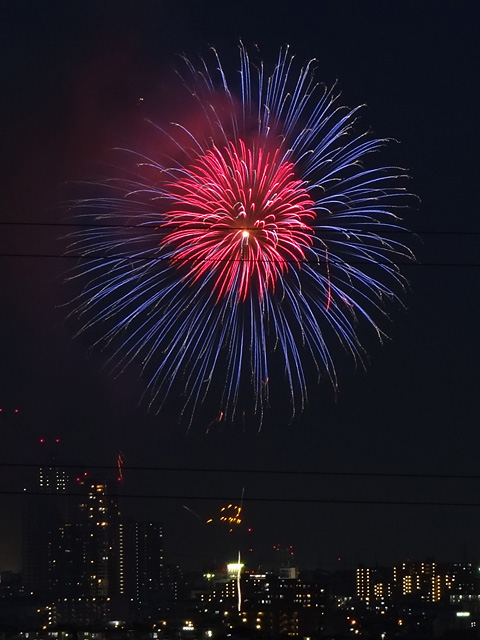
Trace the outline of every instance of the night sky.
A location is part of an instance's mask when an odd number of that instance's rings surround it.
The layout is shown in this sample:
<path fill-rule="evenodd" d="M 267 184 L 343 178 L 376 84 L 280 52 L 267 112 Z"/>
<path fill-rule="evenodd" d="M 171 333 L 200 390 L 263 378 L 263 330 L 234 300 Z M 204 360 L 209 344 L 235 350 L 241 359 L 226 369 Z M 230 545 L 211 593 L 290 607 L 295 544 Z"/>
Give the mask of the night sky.
<path fill-rule="evenodd" d="M 0 2 L 0 46 L 2 51 L 0 285 L 1 298 L 0 385 L 0 569 L 19 569 L 22 497 L 3 493 L 22 491 L 29 469 L 5 465 L 39 462 L 39 437 L 62 438 L 59 461 L 84 467 L 113 466 L 120 449 L 125 457 L 123 493 L 158 497 L 125 499 L 125 514 L 164 521 L 166 560 L 196 568 L 239 542 L 203 524 L 226 500 L 238 500 L 245 489 L 244 513 L 258 557 L 267 557 L 272 544 L 294 545 L 300 567 L 355 566 L 356 562 L 389 563 L 405 559 L 469 560 L 480 558 L 479 291 L 480 282 L 478 192 L 478 3 L 433 1 L 383 2 L 320 1 L 162 2 L 131 1 Z M 142 389 L 133 370 L 116 380 L 104 369 L 102 352 L 89 352 L 85 341 L 72 339 L 64 280 L 70 262 L 63 254 L 68 184 L 94 172 L 118 141 L 131 140 L 145 115 L 161 119 L 168 89 L 166 80 L 179 52 L 193 57 L 215 44 L 227 66 L 235 70 L 239 38 L 248 46 L 259 45 L 264 60 L 273 62 L 280 46 L 288 42 L 300 60 L 318 59 L 318 75 L 329 84 L 338 79 L 344 104 L 367 104 L 363 118 L 378 137 L 393 137 L 402 144 L 389 146 L 383 160 L 409 168 L 412 190 L 422 200 L 405 213 L 405 225 L 418 234 L 410 240 L 419 262 L 403 267 L 411 287 L 404 297 L 406 309 L 391 308 L 390 339 L 381 347 L 364 336 L 372 359 L 367 371 L 354 371 L 350 361 L 339 358 L 340 391 L 336 399 L 325 385 L 300 419 L 290 425 L 274 414 L 259 435 L 222 427 L 205 434 L 206 425 L 188 434 L 169 415 L 151 416 L 137 403 Z M 453 506 L 393 504 L 400 502 L 449 503 Z"/>

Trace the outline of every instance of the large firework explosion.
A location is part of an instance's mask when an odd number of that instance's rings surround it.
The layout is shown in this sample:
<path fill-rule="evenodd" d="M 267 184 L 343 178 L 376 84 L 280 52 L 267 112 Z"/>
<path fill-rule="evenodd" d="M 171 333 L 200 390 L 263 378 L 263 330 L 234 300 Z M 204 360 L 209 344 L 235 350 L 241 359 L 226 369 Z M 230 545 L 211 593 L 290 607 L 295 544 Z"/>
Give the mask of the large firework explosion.
<path fill-rule="evenodd" d="M 304 408 L 308 396 L 322 375 L 337 385 L 331 347 L 339 342 L 358 364 L 366 359 L 356 330 L 367 324 L 382 339 L 383 333 L 377 322 L 386 315 L 385 303 L 396 298 L 405 283 L 395 263 L 412 255 L 394 236 L 399 229 L 398 210 L 407 205 L 403 170 L 371 164 L 372 156 L 386 143 L 357 128 L 358 110 L 340 106 L 337 92 L 316 82 L 314 60 L 299 69 L 287 48 L 282 50 L 271 72 L 252 62 L 246 49 L 240 45 L 240 73 L 229 80 L 215 51 L 196 65 L 185 59 L 181 85 L 192 106 L 191 117 L 164 125 L 149 123 L 155 144 L 148 149 L 123 150 L 125 172 L 103 182 L 104 194 L 77 202 L 77 212 L 85 228 L 75 234 L 71 250 L 84 256 L 71 276 L 86 282 L 72 312 L 80 319 L 81 328 L 107 349 L 117 372 L 132 363 L 140 363 L 151 408 L 158 411 L 168 398 L 178 402 L 181 414 L 189 425 L 202 404 L 218 419 L 229 421 L 243 415 L 260 426 L 273 390 L 287 391 L 292 417 Z"/>

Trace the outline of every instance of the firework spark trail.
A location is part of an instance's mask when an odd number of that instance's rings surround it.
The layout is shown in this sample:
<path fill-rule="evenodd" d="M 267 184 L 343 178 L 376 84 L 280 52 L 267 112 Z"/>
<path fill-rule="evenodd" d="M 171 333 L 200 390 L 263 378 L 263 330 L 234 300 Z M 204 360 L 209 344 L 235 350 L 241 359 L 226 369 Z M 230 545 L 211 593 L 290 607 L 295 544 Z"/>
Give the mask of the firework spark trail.
<path fill-rule="evenodd" d="M 385 301 L 396 300 L 405 283 L 394 261 L 412 257 L 410 250 L 391 236 L 400 229 L 398 211 L 408 205 L 404 171 L 395 167 L 365 166 L 373 154 L 383 147 L 386 141 L 355 131 L 359 110 L 339 106 L 336 93 L 315 82 L 313 60 L 298 71 L 287 48 L 282 49 L 272 73 L 252 64 L 245 48 L 240 45 L 240 86 L 237 97 L 214 49 L 214 64 L 185 62 L 189 76 L 183 80 L 197 116 L 195 127 L 178 122 L 163 128 L 150 123 L 158 141 L 156 154 L 125 150 L 127 177 L 114 177 L 103 184 L 107 196 L 78 202 L 76 208 L 82 221 L 90 221 L 92 227 L 76 232 L 70 249 L 91 259 L 81 262 L 70 276 L 87 283 L 73 306 L 83 331 L 102 335 L 97 342 L 112 349 L 116 372 L 136 361 L 143 367 L 151 406 L 156 410 L 181 388 L 182 413 L 190 424 L 199 406 L 208 399 L 213 411 L 227 421 L 246 411 L 261 424 L 273 384 L 287 387 L 293 416 L 305 406 L 309 389 L 317 382 L 304 372 L 313 368 L 337 385 L 331 347 L 336 340 L 361 364 L 366 357 L 357 334 L 357 326 L 369 325 L 381 340 L 384 334 L 377 321 L 386 315 Z"/>
<path fill-rule="evenodd" d="M 241 573 L 242 567 L 240 550 L 238 551 L 237 566 L 236 584 L 237 586 L 237 609 L 240 614 L 242 607 L 242 601 L 241 578 Z"/>

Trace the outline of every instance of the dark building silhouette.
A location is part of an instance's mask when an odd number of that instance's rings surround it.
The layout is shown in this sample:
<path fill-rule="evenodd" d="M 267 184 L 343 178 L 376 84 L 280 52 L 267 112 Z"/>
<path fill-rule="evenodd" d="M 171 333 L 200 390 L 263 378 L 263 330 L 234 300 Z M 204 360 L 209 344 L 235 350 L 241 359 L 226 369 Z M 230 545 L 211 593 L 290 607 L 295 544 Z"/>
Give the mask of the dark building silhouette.
<path fill-rule="evenodd" d="M 130 615 L 135 619 L 148 618 L 158 609 L 166 599 L 167 595 L 165 581 L 165 572 L 163 550 L 163 526 L 160 522 L 126 520 L 120 524 L 121 535 L 124 551 L 124 593 L 129 604 Z"/>
<path fill-rule="evenodd" d="M 127 620 L 137 618 L 142 611 L 148 615 L 166 598 L 163 555 L 163 528 L 159 522 L 136 522 L 122 517 L 119 500 L 119 487 L 122 487 L 123 473 L 109 477 L 92 477 L 87 471 L 77 474 L 59 464 L 61 445 L 59 439 L 47 440 L 42 437 L 39 441 L 41 463 L 27 483 L 27 506 L 25 510 L 23 526 L 23 575 L 27 591 L 36 597 L 42 625 L 50 628 L 60 625 L 97 627 L 110 620 Z"/>
<path fill-rule="evenodd" d="M 69 519 L 69 504 L 67 494 L 70 488 L 69 479 L 65 469 L 59 466 L 58 462 L 61 451 L 61 443 L 59 438 L 42 438 L 38 442 L 40 464 L 35 474 L 26 480 L 26 496 L 22 530 L 23 540 L 22 569 L 23 579 L 27 590 L 42 598 L 51 597 L 53 588 L 52 577 L 52 544 L 53 538 L 60 525 Z"/>
<path fill-rule="evenodd" d="M 164 584 L 163 535 L 163 528 L 160 523 L 148 522 L 135 522 L 133 525 L 134 530 L 135 548 L 135 597 L 138 602 L 149 600 L 156 597 L 163 592 Z"/>
<path fill-rule="evenodd" d="M 52 533 L 50 547 L 52 592 L 53 598 L 51 608 L 50 623 L 94 625 L 109 619 L 125 593 L 124 543 L 117 492 L 117 484 L 83 476 L 76 479 L 78 495 L 72 498 L 69 521 L 65 521 Z"/>

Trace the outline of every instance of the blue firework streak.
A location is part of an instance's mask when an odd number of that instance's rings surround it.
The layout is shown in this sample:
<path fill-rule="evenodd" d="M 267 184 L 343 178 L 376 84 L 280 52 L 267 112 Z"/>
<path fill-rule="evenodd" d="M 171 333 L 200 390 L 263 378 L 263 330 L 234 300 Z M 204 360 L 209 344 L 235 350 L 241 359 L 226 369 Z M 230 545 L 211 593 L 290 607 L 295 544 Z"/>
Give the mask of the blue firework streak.
<path fill-rule="evenodd" d="M 358 110 L 340 106 L 335 88 L 329 89 L 315 81 L 314 60 L 298 70 L 287 48 L 282 50 L 271 73 L 252 63 L 245 48 L 240 45 L 240 70 L 237 94 L 214 49 L 211 64 L 202 60 L 197 66 L 186 59 L 183 89 L 194 108 L 183 120 L 164 127 L 149 122 L 156 150 L 123 150 L 125 171 L 103 183 L 104 194 L 75 204 L 84 228 L 74 235 L 70 251 L 83 257 L 70 276 L 86 283 L 74 306 L 83 331 L 97 336 L 95 342 L 107 348 L 117 372 L 133 363 L 141 364 L 149 406 L 158 412 L 168 398 L 178 397 L 182 414 L 190 425 L 202 403 L 223 420 L 232 420 L 241 412 L 261 424 L 273 389 L 288 389 L 292 417 L 305 407 L 308 393 L 323 375 L 338 385 L 331 349 L 338 342 L 362 365 L 366 358 L 356 328 L 370 325 L 380 340 L 384 335 L 378 323 L 386 314 L 385 304 L 396 299 L 405 282 L 396 265 L 399 259 L 412 258 L 410 251 L 393 236 L 400 230 L 398 211 L 408 203 L 403 170 L 393 167 L 371 166 L 370 157 L 386 143 L 356 129 Z"/>

